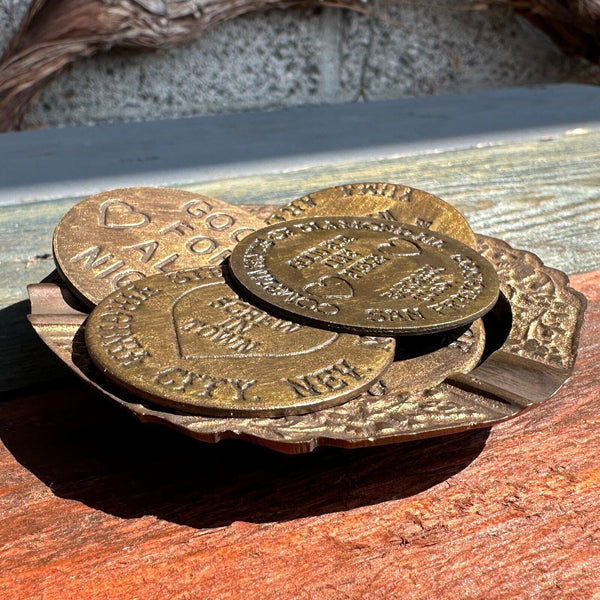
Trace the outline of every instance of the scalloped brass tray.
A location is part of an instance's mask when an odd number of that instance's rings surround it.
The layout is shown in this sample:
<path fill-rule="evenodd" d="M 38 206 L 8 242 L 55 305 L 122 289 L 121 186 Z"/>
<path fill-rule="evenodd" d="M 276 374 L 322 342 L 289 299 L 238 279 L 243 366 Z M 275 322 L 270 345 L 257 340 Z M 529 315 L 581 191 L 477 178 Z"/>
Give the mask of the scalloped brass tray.
<path fill-rule="evenodd" d="M 266 418 L 218 418 L 184 414 L 159 408 L 119 389 L 102 377 L 88 358 L 82 333 L 87 312 L 58 279 L 28 286 L 32 308 L 29 319 L 39 335 L 52 351 L 83 379 L 133 413 L 142 421 L 163 423 L 202 441 L 215 442 L 227 438 L 245 439 L 286 453 L 308 452 L 319 446 L 337 446 L 349 448 L 391 443 L 449 434 L 469 429 L 485 427 L 516 416 L 525 410 L 548 399 L 567 381 L 573 370 L 586 303 L 583 295 L 569 287 L 565 273 L 545 266 L 533 253 L 512 248 L 501 240 L 477 234 L 477 248 L 494 266 L 499 276 L 502 297 L 495 310 L 485 321 L 487 345 L 481 362 L 470 373 L 453 375 L 433 388 L 408 392 L 395 392 L 393 382 L 382 380 L 379 394 L 376 390 L 338 406 L 303 415 Z"/>

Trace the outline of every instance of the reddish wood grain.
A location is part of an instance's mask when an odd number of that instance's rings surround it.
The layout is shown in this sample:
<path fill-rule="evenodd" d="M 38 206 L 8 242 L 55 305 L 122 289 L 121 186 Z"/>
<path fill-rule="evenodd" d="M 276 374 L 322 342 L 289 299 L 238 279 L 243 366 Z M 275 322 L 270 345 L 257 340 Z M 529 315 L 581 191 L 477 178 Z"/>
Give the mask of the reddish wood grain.
<path fill-rule="evenodd" d="M 388 447 L 350 451 L 326 449 L 304 456 L 286 456 L 236 441 L 207 446 L 158 427 L 139 424 L 73 380 L 69 386 L 32 396 L 11 398 L 0 404 L 0 597 L 60 599 L 325 598 L 482 598 L 588 599 L 600 596 L 600 377 L 598 370 L 600 322 L 600 272 L 573 277 L 573 285 L 588 296 L 589 303 L 576 372 L 562 391 L 539 408 L 491 430 Z"/>

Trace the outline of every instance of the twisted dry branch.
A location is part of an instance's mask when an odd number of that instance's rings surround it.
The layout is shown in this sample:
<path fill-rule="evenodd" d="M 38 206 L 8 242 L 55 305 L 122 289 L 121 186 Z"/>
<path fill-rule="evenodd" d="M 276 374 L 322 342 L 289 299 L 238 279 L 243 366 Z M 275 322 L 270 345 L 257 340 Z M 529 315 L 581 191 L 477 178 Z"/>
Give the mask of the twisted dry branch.
<path fill-rule="evenodd" d="M 187 1 L 167 0 L 33 0 L 19 27 L 0 60 L 0 132 L 20 128 L 29 103 L 49 81 L 67 65 L 83 58 L 117 47 L 129 47 L 149 50 L 164 48 L 195 38 L 214 25 L 246 13 L 305 5 L 315 5 L 315 0 L 191 0 Z"/>

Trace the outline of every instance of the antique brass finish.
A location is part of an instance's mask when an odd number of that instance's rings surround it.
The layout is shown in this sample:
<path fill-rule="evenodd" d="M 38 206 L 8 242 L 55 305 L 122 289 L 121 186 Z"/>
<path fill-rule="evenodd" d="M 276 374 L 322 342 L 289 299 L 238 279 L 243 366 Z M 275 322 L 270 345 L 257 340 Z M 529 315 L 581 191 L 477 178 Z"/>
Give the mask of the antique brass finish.
<path fill-rule="evenodd" d="M 329 188 L 316 191 L 295 200 L 285 206 L 278 208 L 266 222 L 271 225 L 291 219 L 320 216 L 326 217 L 350 215 L 383 218 L 416 225 L 438 232 L 458 240 L 471 247 L 475 248 L 475 236 L 466 220 L 458 210 L 434 195 L 405 185 L 386 183 L 354 183 Z"/>
<path fill-rule="evenodd" d="M 584 313 L 587 302 L 585 296 L 569 287 L 569 279 L 563 272 L 545 266 L 535 254 L 514 248 L 498 239 L 478 235 L 478 249 L 494 266 L 499 276 L 501 292 L 509 304 L 512 317 L 509 334 L 503 345 L 484 361 L 471 371 L 454 375 L 448 379 L 453 385 L 523 407 L 545 401 L 559 389 L 570 375 L 574 367 Z"/>
<path fill-rule="evenodd" d="M 205 442 L 215 442 L 227 438 L 246 439 L 283 452 L 294 453 L 307 452 L 320 445 L 331 445 L 349 448 L 398 442 L 453 433 L 468 429 L 489 426 L 517 415 L 526 409 L 549 398 L 565 383 L 573 371 L 586 301 L 583 295 L 569 287 L 565 273 L 544 266 L 536 256 L 528 252 L 512 248 L 500 240 L 477 235 L 478 247 L 499 272 L 502 291 L 510 303 L 508 337 L 472 373 L 481 374 L 467 383 L 455 376 L 431 389 L 409 392 L 395 390 L 389 378 L 393 372 L 390 368 L 384 377 L 385 393 L 381 394 L 381 386 L 377 384 L 358 397 L 339 406 L 304 415 L 272 418 L 217 418 L 186 415 L 152 406 L 139 398 L 115 387 L 99 373 L 90 361 L 81 332 L 86 316 L 61 284 L 44 283 L 28 286 L 33 311 L 29 319 L 44 342 L 83 379 L 132 412 L 142 421 L 164 423 Z"/>
<path fill-rule="evenodd" d="M 573 371 L 586 299 L 568 286 L 566 274 L 544 266 L 537 257 L 493 238 L 474 235 L 460 214 L 435 196 L 403 186 L 365 183 L 340 186 L 310 194 L 273 213 L 268 227 L 240 242 L 231 259 L 241 298 L 232 290 L 227 267 L 219 265 L 239 240 L 264 224 L 240 208 L 188 192 L 151 188 L 130 188 L 92 196 L 69 211 L 57 226 L 53 247 L 58 268 L 75 294 L 90 305 L 104 300 L 92 314 L 56 279 L 28 286 L 33 310 L 29 319 L 46 344 L 82 378 L 145 421 L 162 422 L 198 439 L 214 442 L 227 437 L 246 439 L 285 452 L 306 452 L 320 445 L 359 447 L 452 433 L 505 420 L 552 396 Z M 370 332 L 387 335 L 391 321 L 399 338 L 391 367 L 394 341 L 331 331 L 343 327 L 347 309 L 357 299 L 358 313 L 371 310 Z M 246 296 L 278 310 L 280 318 L 244 302 Z M 355 313 L 348 320 L 353 331 L 364 331 Z M 315 322 L 326 329 L 314 329 L 293 321 Z M 315 318 L 315 302 L 324 314 Z M 493 305 L 491 313 L 471 323 Z"/>
<path fill-rule="evenodd" d="M 77 296 L 92 307 L 118 288 L 148 275 L 199 266 L 220 264 L 229 254 L 233 246 L 247 234 L 265 224 L 239 207 L 218 200 L 180 190 L 164 188 L 125 188 L 105 192 L 89 197 L 71 208 L 61 220 L 55 230 L 53 242 L 54 257 L 58 270 Z"/>
<path fill-rule="evenodd" d="M 288 221 L 269 226 L 249 235 L 233 249 L 230 261 L 232 276 L 250 298 L 266 309 L 295 320 L 337 330 L 384 335 L 407 335 L 444 331 L 470 323 L 490 310 L 498 298 L 498 279 L 491 264 L 471 248 L 451 238 L 416 226 L 366 217 L 316 217 Z"/>
<path fill-rule="evenodd" d="M 465 330 L 445 332 L 441 334 L 426 336 L 416 336 L 408 338 L 398 338 L 395 359 L 381 380 L 370 389 L 372 396 L 380 395 L 391 386 L 400 392 L 408 392 L 432 388 L 450 377 L 470 372 L 479 362 L 484 352 L 486 336 L 482 320 L 478 319 Z"/>
<path fill-rule="evenodd" d="M 392 338 L 372 338 L 317 329 L 274 317 L 241 300 L 227 283 L 227 268 L 223 267 L 204 267 L 148 277 L 112 293 L 93 310 L 85 325 L 85 339 L 91 359 L 105 375 L 127 389 L 161 405 L 186 412 L 224 417 L 277 416 L 305 413 L 341 403 L 355 396 L 378 380 L 393 360 L 395 343 Z"/>

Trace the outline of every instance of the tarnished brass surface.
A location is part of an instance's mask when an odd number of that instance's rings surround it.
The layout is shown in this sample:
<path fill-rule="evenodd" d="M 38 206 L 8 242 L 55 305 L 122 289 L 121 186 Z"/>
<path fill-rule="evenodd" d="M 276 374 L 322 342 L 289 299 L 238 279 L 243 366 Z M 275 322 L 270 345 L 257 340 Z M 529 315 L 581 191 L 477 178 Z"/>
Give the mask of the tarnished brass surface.
<path fill-rule="evenodd" d="M 467 328 L 431 336 L 418 336 L 397 339 L 395 360 L 386 372 L 382 380 L 370 388 L 371 396 L 383 395 L 390 384 L 384 382 L 391 382 L 395 390 L 409 392 L 432 388 L 451 376 L 470 372 L 479 362 L 484 352 L 486 335 L 482 320 L 478 319 Z"/>
<path fill-rule="evenodd" d="M 358 336 L 317 329 L 277 318 L 242 301 L 227 283 L 227 268 L 222 267 L 204 267 L 145 278 L 111 294 L 95 307 L 85 325 L 86 346 L 93 361 L 107 377 L 129 390 L 164 406 L 192 413 L 221 416 L 275 416 L 304 413 L 344 402 L 366 389 L 381 376 L 393 360 L 395 343 L 392 338 Z"/>
<path fill-rule="evenodd" d="M 585 297 L 568 286 L 568 279 L 564 273 L 544 266 L 536 256 L 526 251 L 514 249 L 500 240 L 478 235 L 478 245 L 499 272 L 503 291 L 510 302 L 507 315 L 502 315 L 501 322 L 508 318 L 507 335 L 495 342 L 499 348 L 486 348 L 487 357 L 472 373 L 482 373 L 471 382 L 469 391 L 456 375 L 430 389 L 411 392 L 397 391 L 389 378 L 393 371 L 389 369 L 383 378 L 385 394 L 379 382 L 357 398 L 338 406 L 305 415 L 270 418 L 216 418 L 182 414 L 157 408 L 139 398 L 117 388 L 102 376 L 90 361 L 82 335 L 82 328 L 86 315 L 60 284 L 45 283 L 28 286 L 32 305 L 31 323 L 48 346 L 82 378 L 145 421 L 163 423 L 203 441 L 214 442 L 227 438 L 246 439 L 283 452 L 294 453 L 307 452 L 320 445 L 355 447 L 398 442 L 453 433 L 470 428 L 485 427 L 514 416 L 531 406 L 547 399 L 567 380 L 573 369 L 586 302 Z M 484 388 L 492 386 L 495 392 L 490 393 Z"/>
<path fill-rule="evenodd" d="M 568 277 L 563 272 L 545 266 L 535 254 L 514 248 L 500 240 L 478 235 L 478 249 L 494 266 L 499 276 L 502 294 L 510 306 L 511 315 L 501 316 L 501 323 L 512 317 L 508 337 L 502 346 L 473 370 L 448 378 L 454 385 L 524 407 L 545 401 L 561 387 L 573 370 L 586 303 L 583 295 L 569 287 Z"/>
<path fill-rule="evenodd" d="M 329 328 L 362 333 L 405 335 L 449 330 L 471 322 L 490 310 L 499 296 L 498 278 L 491 264 L 470 247 L 444 235 L 411 225 L 366 217 L 314 217 L 275 224 L 250 234 L 233 249 L 230 261 L 232 276 L 250 297 L 266 309 L 296 320 Z"/>
<path fill-rule="evenodd" d="M 219 200 L 180 190 L 146 187 L 117 189 L 91 196 L 71 208 L 61 220 L 55 230 L 53 242 L 54 257 L 58 270 L 77 296 L 90 305 L 95 305 L 113 291 L 144 276 L 205 265 L 220 264 L 229 254 L 232 247 L 248 233 L 265 225 L 262 221 L 238 207 Z"/>
<path fill-rule="evenodd" d="M 367 182 L 342 185 L 316 191 L 295 200 L 285 206 L 279 208 L 265 221 L 269 224 L 275 224 L 291 219 L 320 216 L 324 217 L 349 215 L 382 218 L 412 224 L 438 232 L 454 238 L 471 247 L 475 247 L 475 236 L 468 223 L 459 211 L 438 197 L 426 192 L 400 184 Z"/>

